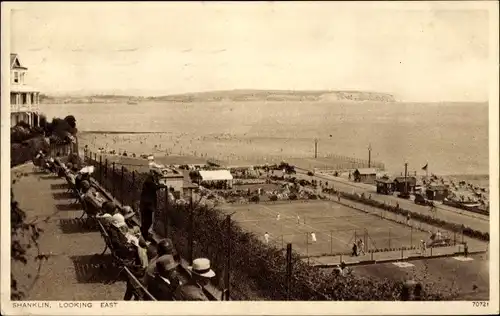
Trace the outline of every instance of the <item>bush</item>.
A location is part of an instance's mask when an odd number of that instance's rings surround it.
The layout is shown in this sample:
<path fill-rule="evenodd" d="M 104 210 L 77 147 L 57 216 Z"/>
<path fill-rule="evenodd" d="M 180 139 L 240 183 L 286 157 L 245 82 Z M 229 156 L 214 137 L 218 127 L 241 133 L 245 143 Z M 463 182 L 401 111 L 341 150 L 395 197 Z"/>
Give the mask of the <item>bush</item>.
<path fill-rule="evenodd" d="M 270 201 L 277 201 L 278 199 L 279 198 L 275 195 L 272 195 L 269 197 Z"/>
<path fill-rule="evenodd" d="M 256 195 L 255 195 L 250 198 L 250 202 L 259 203 L 260 201 L 260 197 Z"/>
<path fill-rule="evenodd" d="M 297 195 L 292 193 L 293 194 L 291 194 L 287 197 L 289 197 L 289 200 L 297 200 Z"/>

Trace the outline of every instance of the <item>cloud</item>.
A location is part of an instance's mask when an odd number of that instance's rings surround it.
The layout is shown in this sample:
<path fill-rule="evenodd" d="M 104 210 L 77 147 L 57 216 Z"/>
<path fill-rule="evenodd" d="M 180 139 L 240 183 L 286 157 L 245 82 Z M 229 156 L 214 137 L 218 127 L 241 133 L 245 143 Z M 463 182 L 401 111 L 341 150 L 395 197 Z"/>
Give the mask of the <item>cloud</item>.
<path fill-rule="evenodd" d="M 483 99 L 487 95 L 488 29 L 488 16 L 486 11 L 399 10 L 379 8 L 354 9 L 338 4 L 295 4 L 247 3 L 240 5 L 216 3 L 203 5 L 198 3 L 133 5 L 119 4 L 48 6 L 31 7 L 13 14 L 12 46 L 29 69 L 32 83 L 49 92 L 61 90 L 129 89 L 170 93 L 216 89 L 250 88 L 285 89 L 365 89 L 389 92 L 413 100 L 460 99 L 466 97 Z"/>

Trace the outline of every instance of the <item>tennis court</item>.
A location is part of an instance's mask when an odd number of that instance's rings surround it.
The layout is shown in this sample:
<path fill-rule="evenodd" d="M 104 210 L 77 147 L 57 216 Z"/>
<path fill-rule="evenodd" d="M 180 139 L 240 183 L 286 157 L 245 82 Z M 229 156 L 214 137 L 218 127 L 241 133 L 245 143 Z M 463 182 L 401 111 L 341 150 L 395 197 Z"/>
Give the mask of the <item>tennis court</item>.
<path fill-rule="evenodd" d="M 279 247 L 286 247 L 286 243 L 292 243 L 294 250 L 304 255 L 316 256 L 350 252 L 354 242 L 360 239 L 363 240 L 365 250 L 378 249 L 397 249 L 403 247 L 417 246 L 421 240 L 429 240 L 429 233 L 418 230 L 406 225 L 393 222 L 374 214 L 367 213 L 341 205 L 331 201 L 295 201 L 293 202 L 285 202 L 227 205 L 223 208 L 228 214 L 234 212 L 233 218 L 243 228 L 254 233 L 265 242 L 265 232 L 269 234 L 269 243 Z"/>

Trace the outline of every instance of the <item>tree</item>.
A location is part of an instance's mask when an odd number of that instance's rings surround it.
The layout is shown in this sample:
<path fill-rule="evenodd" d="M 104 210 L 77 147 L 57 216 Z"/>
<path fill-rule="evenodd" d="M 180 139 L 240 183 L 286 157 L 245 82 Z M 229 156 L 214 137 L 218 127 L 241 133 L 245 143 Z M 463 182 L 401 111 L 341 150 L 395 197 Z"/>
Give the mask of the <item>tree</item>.
<path fill-rule="evenodd" d="M 35 260 L 39 261 L 39 272 L 40 270 L 42 260 L 47 258 L 47 256 L 40 253 L 38 246 L 38 240 L 42 231 L 35 223 L 30 223 L 26 222 L 26 213 L 19 207 L 18 202 L 14 200 L 14 195 L 11 189 L 11 260 L 27 265 L 28 261 L 27 251 L 34 246 L 38 249 L 38 254 L 35 258 Z M 11 272 L 11 300 L 21 300 L 26 294 L 19 289 L 17 281 Z"/>

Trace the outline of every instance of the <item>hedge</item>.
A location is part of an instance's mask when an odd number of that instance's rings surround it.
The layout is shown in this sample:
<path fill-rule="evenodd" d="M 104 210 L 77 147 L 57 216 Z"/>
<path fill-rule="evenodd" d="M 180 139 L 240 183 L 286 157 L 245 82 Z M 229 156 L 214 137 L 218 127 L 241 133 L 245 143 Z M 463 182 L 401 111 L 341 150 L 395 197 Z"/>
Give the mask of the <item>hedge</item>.
<path fill-rule="evenodd" d="M 193 211 L 193 223 L 194 257 L 208 257 L 212 262 L 217 276 L 213 283 L 220 288 L 224 288 L 223 278 L 227 264 L 227 241 L 231 239 L 231 268 L 230 279 L 232 300 L 286 300 L 286 260 L 284 251 L 265 244 L 257 237 L 251 233 L 243 230 L 236 222 L 231 222 L 231 236 L 227 237 L 227 221 L 225 216 L 220 210 L 197 204 Z M 293 275 L 290 296 L 290 300 L 349 300 L 386 301 L 397 300 L 401 298 L 402 283 L 385 279 L 363 278 L 353 275 L 340 277 L 313 267 L 303 262 L 298 254 L 292 253 Z M 189 206 L 173 204 L 168 205 L 169 234 L 181 255 L 188 258 Z M 143 181 L 147 174 L 132 172 L 124 169 L 123 184 L 124 194 L 127 198 L 127 204 L 138 206 Z M 121 178 L 120 172 L 113 176 L 110 167 L 100 166 L 98 162 L 90 160 L 91 164 L 96 166 L 95 176 L 105 188 L 109 188 Z M 447 294 L 431 293 L 429 289 L 436 291 L 432 284 L 426 284 L 422 300 L 441 300 L 452 297 L 453 291 L 446 288 Z M 158 207 L 165 208 L 164 197 L 160 197 Z M 121 196 L 117 189 L 115 196 Z M 119 189 L 119 181 L 114 184 Z"/>
<path fill-rule="evenodd" d="M 39 136 L 26 140 L 21 143 L 11 143 L 11 167 L 13 167 L 33 160 L 33 159 L 40 150 L 44 149 L 48 149 L 43 136 Z"/>

